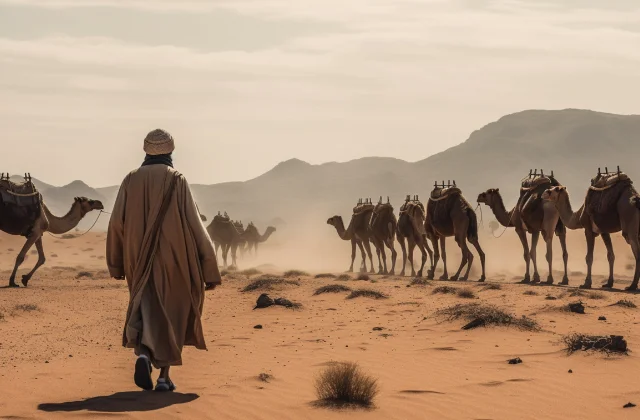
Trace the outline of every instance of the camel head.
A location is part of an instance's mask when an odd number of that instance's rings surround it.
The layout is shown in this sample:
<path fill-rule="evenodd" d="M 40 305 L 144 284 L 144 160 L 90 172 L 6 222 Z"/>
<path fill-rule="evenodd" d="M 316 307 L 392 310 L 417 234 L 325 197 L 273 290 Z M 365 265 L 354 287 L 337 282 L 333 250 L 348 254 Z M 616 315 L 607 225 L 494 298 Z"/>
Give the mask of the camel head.
<path fill-rule="evenodd" d="M 80 206 L 81 212 L 83 217 L 88 213 L 95 210 L 103 210 L 104 208 L 103 204 L 97 200 L 92 200 L 85 197 L 74 197 L 74 205 Z"/>
<path fill-rule="evenodd" d="M 477 199 L 477 203 L 482 204 L 484 204 L 490 207 L 496 202 L 496 200 L 499 196 L 499 189 L 497 188 L 493 189 L 492 187 L 492 189 L 488 189 L 486 192 L 480 193 Z"/>
<path fill-rule="evenodd" d="M 562 196 L 567 194 L 566 187 L 562 186 L 557 186 L 546 190 L 542 195 L 542 199 L 547 201 L 558 202 L 561 197 Z"/>
<path fill-rule="evenodd" d="M 337 215 L 332 217 L 327 220 L 327 224 L 331 225 L 335 227 L 341 225 L 339 224 L 343 224 L 342 221 L 342 217 Z"/>
<path fill-rule="evenodd" d="M 272 233 L 276 232 L 276 228 L 272 226 L 268 226 L 266 230 L 266 233 Z"/>

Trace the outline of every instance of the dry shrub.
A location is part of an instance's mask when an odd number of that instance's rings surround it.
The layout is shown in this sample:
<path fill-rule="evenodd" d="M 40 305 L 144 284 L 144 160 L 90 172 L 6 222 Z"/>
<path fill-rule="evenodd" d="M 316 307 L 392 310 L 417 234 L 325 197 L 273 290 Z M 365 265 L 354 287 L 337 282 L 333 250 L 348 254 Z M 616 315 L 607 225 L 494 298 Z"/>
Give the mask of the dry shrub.
<path fill-rule="evenodd" d="M 483 288 L 483 290 L 501 290 L 502 288 L 500 284 L 492 283 L 488 284 L 486 284 Z"/>
<path fill-rule="evenodd" d="M 242 289 L 242 292 L 263 291 L 267 291 L 274 290 L 275 286 L 285 286 L 289 285 L 298 286 L 301 284 L 299 282 L 271 276 L 262 276 L 255 280 L 248 285 Z"/>
<path fill-rule="evenodd" d="M 363 281 L 368 281 L 370 280 L 370 276 L 367 274 L 359 274 L 356 280 Z"/>
<path fill-rule="evenodd" d="M 329 285 L 321 287 L 315 290 L 314 295 L 319 295 L 325 293 L 333 293 L 350 292 L 352 289 L 346 286 L 337 284 L 331 284 L 333 285 Z"/>
<path fill-rule="evenodd" d="M 315 279 L 321 279 L 326 278 L 335 279 L 337 276 L 333 274 L 329 273 L 321 273 L 316 275 L 315 274 Z"/>
<path fill-rule="evenodd" d="M 539 327 L 535 320 L 525 317 L 517 318 L 513 315 L 508 313 L 503 310 L 492 305 L 485 305 L 477 303 L 472 303 L 468 304 L 458 304 L 447 308 L 441 309 L 436 312 L 436 316 L 444 319 L 450 321 L 461 319 L 472 321 L 463 327 L 463 329 L 471 329 L 483 326 L 500 326 L 515 327 L 522 330 L 535 331 L 539 330 Z"/>
<path fill-rule="evenodd" d="M 528 290 L 523 293 L 523 295 L 532 296 L 537 296 L 540 295 L 536 292 L 532 290 Z"/>
<path fill-rule="evenodd" d="M 580 289 L 575 289 L 568 294 L 568 296 L 573 297 L 584 297 L 588 299 L 599 300 L 605 299 L 605 298 L 604 294 L 595 291 L 591 291 Z"/>
<path fill-rule="evenodd" d="M 454 287 L 448 286 L 437 286 L 432 292 L 432 294 L 456 294 L 458 290 Z"/>
<path fill-rule="evenodd" d="M 592 350 L 608 353 L 618 353 L 627 354 L 627 343 L 622 336 L 616 336 L 612 335 L 608 336 L 593 336 L 575 333 L 563 337 L 563 341 L 566 347 L 567 354 L 571 354 L 579 350 L 587 351 Z"/>
<path fill-rule="evenodd" d="M 417 278 L 413 278 L 410 283 L 411 286 L 427 286 L 431 285 L 431 282 L 428 280 L 424 278 L 416 277 Z"/>
<path fill-rule="evenodd" d="M 263 273 L 255 268 L 250 268 L 240 271 L 239 273 L 246 276 L 251 276 L 261 274 Z"/>
<path fill-rule="evenodd" d="M 93 279 L 93 273 L 86 271 L 82 271 L 78 272 L 75 278 L 77 279 L 86 278 Z"/>
<path fill-rule="evenodd" d="M 266 373 L 262 373 L 258 375 L 258 380 L 262 381 L 263 382 L 268 383 L 273 379 L 274 379 L 272 375 Z"/>
<path fill-rule="evenodd" d="M 352 299 L 360 297 L 366 297 L 376 299 L 386 299 L 389 297 L 388 296 L 380 292 L 374 290 L 368 289 L 360 289 L 353 291 L 348 297 L 347 295 L 347 299 Z"/>
<path fill-rule="evenodd" d="M 633 302 L 629 300 L 623 299 L 610 306 L 620 306 L 628 308 L 637 308 L 637 305 Z"/>
<path fill-rule="evenodd" d="M 338 363 L 326 368 L 316 379 L 315 383 L 316 395 L 319 400 L 315 403 L 320 406 L 337 407 L 371 407 L 375 398 L 379 391 L 377 380 L 363 372 L 356 363 Z"/>
<path fill-rule="evenodd" d="M 464 289 L 459 289 L 457 292 L 457 296 L 461 298 L 470 299 L 474 299 L 476 296 L 472 290 L 467 288 L 462 288 Z"/>
<path fill-rule="evenodd" d="M 299 270 L 288 270 L 290 271 L 286 271 L 283 275 L 285 278 L 298 277 L 309 276 L 309 274 L 307 272 Z"/>
<path fill-rule="evenodd" d="M 338 275 L 337 280 L 342 281 L 348 281 L 352 279 L 350 275 L 346 274 L 343 274 L 339 276 Z"/>
<path fill-rule="evenodd" d="M 38 310 L 38 306 L 34 304 L 17 304 L 14 308 L 14 310 L 18 311 L 29 312 Z"/>

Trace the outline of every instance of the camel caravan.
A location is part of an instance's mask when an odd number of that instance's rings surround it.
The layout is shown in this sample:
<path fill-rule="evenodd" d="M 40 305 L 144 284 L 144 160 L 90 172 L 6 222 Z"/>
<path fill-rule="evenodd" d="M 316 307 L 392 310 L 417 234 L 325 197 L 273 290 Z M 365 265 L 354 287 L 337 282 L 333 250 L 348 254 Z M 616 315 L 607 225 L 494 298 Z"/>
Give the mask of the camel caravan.
<path fill-rule="evenodd" d="M 505 229 L 514 228 L 522 244 L 525 264 L 525 272 L 521 283 L 541 283 L 541 278 L 537 267 L 536 248 L 541 234 L 546 244 L 548 269 L 546 284 L 554 284 L 552 263 L 553 259 L 553 237 L 557 235 L 561 243 L 564 274 L 559 284 L 568 285 L 568 255 L 566 239 L 567 230 L 584 229 L 587 245 L 587 276 L 580 288 L 591 288 L 594 243 L 597 236 L 601 236 L 606 248 L 609 265 L 609 278 L 602 288 L 613 288 L 615 256 L 610 234 L 620 232 L 631 247 L 636 263 L 632 283 L 626 290 L 637 290 L 640 275 L 640 197 L 631 180 L 618 166 L 616 171 L 598 169 L 597 175 L 592 179 L 583 204 L 577 212 L 573 211 L 567 190 L 555 177 L 553 172 L 545 174 L 543 170 L 533 170 L 521 181 L 519 198 L 512 210 L 507 210 L 499 189 L 491 188 L 480 194 L 477 199 L 478 206 L 483 204 L 489 207 L 497 220 Z M 426 277 L 433 280 L 440 257 L 444 266 L 441 280 L 449 280 L 446 255 L 446 237 L 453 237 L 461 250 L 460 266 L 450 280 L 468 280 L 474 256 L 469 247 L 473 245 L 480 258 L 482 273 L 478 281 L 485 282 L 485 255 L 479 243 L 477 214 L 454 181 L 434 183 L 426 208 L 417 196 L 407 196 L 396 218 L 388 198 L 385 204 L 381 198 L 375 206 L 370 199 L 360 199 L 355 207 L 349 224 L 346 228 L 341 216 L 335 215 L 326 222 L 335 228 L 340 238 L 351 242 L 351 264 L 348 271 L 352 273 L 358 247 L 362 257 L 361 272 L 367 272 L 367 256 L 370 263 L 370 273 L 374 272 L 371 244 L 375 247 L 378 260 L 378 274 L 395 275 L 397 254 L 394 248 L 395 238 L 400 244 L 403 256 L 401 275 L 405 275 L 407 259 L 411 267 L 411 276 L 422 276 L 426 261 L 431 260 Z M 416 246 L 420 251 L 422 258 L 417 268 L 413 258 Z M 386 247 L 391 250 L 391 270 L 387 270 Z M 533 279 L 529 274 L 533 262 Z M 527 234 L 531 235 L 530 245 Z"/>

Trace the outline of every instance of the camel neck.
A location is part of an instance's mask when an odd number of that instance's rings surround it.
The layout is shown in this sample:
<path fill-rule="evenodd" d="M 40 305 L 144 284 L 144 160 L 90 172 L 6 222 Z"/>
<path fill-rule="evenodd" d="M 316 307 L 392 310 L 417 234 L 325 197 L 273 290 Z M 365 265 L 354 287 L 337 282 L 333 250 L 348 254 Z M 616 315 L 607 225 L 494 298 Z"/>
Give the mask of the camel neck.
<path fill-rule="evenodd" d="M 47 206 L 43 202 L 43 209 L 47 218 L 49 226 L 48 230 L 53 234 L 63 234 L 68 232 L 77 226 L 84 216 L 80 206 L 76 201 L 72 206 L 68 213 L 61 217 L 56 216 L 51 213 Z"/>

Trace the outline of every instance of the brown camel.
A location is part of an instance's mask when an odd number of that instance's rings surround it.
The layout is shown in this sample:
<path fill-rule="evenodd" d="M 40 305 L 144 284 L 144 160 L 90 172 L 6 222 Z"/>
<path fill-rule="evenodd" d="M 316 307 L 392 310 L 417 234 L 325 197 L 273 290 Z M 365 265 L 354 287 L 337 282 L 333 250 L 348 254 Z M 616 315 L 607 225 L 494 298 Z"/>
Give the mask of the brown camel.
<path fill-rule="evenodd" d="M 276 228 L 271 226 L 268 227 L 263 235 L 260 234 L 256 226 L 251 221 L 244 232 L 243 237 L 246 242 L 247 246 L 247 250 L 250 254 L 253 247 L 255 254 L 253 255 L 257 256 L 258 249 L 258 245 L 267 241 L 270 236 L 276 231 Z"/>
<path fill-rule="evenodd" d="M 552 176 L 546 177 L 542 174 L 533 173 L 523 180 L 519 199 L 515 207 L 508 212 L 505 207 L 499 189 L 490 189 L 479 195 L 477 201 L 490 207 L 499 223 L 506 228 L 514 227 L 524 249 L 524 258 L 526 266 L 525 276 L 521 283 L 531 283 L 529 271 L 531 260 L 534 270 L 533 283 L 541 282 L 537 266 L 536 251 L 537 244 L 541 233 L 547 247 L 546 259 L 549 266 L 549 273 L 547 279 L 547 284 L 553 284 L 552 255 L 552 246 L 554 234 L 558 235 L 562 249 L 564 266 L 564 275 L 561 284 L 568 285 L 568 271 L 567 266 L 568 256 L 566 244 L 566 229 L 559 217 L 559 213 L 553 204 L 544 201 L 541 197 L 545 190 L 560 183 Z M 529 249 L 527 233 L 531 233 L 531 248 Z"/>
<path fill-rule="evenodd" d="M 439 239 L 444 269 L 441 279 L 444 280 L 448 279 L 446 260 L 445 238 L 453 236 L 461 249 L 462 253 L 462 260 L 458 270 L 451 280 L 467 280 L 474 257 L 467 245 L 467 240 L 474 245 L 480 257 L 482 269 L 482 275 L 479 282 L 485 281 L 485 255 L 478 241 L 478 227 L 476 215 L 471 206 L 464 198 L 460 189 L 454 183 L 445 186 L 443 181 L 442 188 L 436 185 L 431 194 L 427 207 L 427 218 L 425 224 L 425 229 L 428 235 L 433 235 L 432 240 L 435 244 Z M 439 251 L 435 247 L 434 254 L 434 270 L 438 261 Z M 467 269 L 463 277 L 459 277 L 465 265 L 467 265 Z"/>
<path fill-rule="evenodd" d="M 393 208 L 387 196 L 387 203 L 382 203 L 382 196 L 373 210 L 369 225 L 369 228 L 372 234 L 371 239 L 379 255 L 379 261 L 382 260 L 382 265 L 380 268 L 380 273 L 394 275 L 397 257 L 397 252 L 394 245 L 398 224 Z M 391 250 L 391 255 L 392 265 L 390 272 L 387 268 L 386 253 L 385 246 Z"/>
<path fill-rule="evenodd" d="M 229 251 L 231 251 L 232 265 L 237 268 L 237 263 L 236 259 L 238 246 L 242 241 L 242 236 L 233 222 L 225 212 L 224 216 L 218 213 L 206 229 L 215 245 L 217 252 L 218 247 L 222 247 L 223 263 L 223 267 L 226 268 Z"/>
<path fill-rule="evenodd" d="M 27 253 L 34 243 L 38 252 L 38 260 L 32 270 L 22 277 L 22 285 L 27 286 L 29 281 L 38 268 L 44 264 L 46 259 L 43 250 L 42 235 L 47 231 L 53 234 L 63 234 L 75 228 L 86 214 L 94 210 L 104 210 L 102 202 L 82 197 L 76 197 L 68 213 L 62 217 L 57 217 L 51 213 L 31 181 L 30 175 L 25 175 L 25 184 L 17 184 L 9 180 L 9 175 L 0 177 L 0 230 L 12 235 L 26 236 L 27 241 L 19 253 L 9 281 L 9 287 L 18 287 L 15 281 L 17 270 L 24 261 Z"/>
<path fill-rule="evenodd" d="M 414 250 L 416 245 L 422 254 L 422 262 L 419 270 L 416 275 L 421 277 L 426 263 L 428 252 L 431 263 L 431 268 L 428 275 L 432 277 L 433 259 L 433 252 L 428 244 L 425 227 L 426 214 L 424 206 L 418 199 L 418 196 L 414 196 L 413 201 L 409 195 L 408 195 L 400 210 L 397 226 L 397 235 L 403 254 L 403 267 L 400 275 L 405 276 L 407 256 L 411 266 L 411 276 L 416 276 L 413 259 Z M 405 239 L 408 244 L 405 246 Z"/>
<path fill-rule="evenodd" d="M 365 251 L 368 256 L 371 263 L 370 269 L 370 273 L 374 273 L 372 254 L 370 244 L 373 234 L 370 228 L 370 223 L 374 208 L 374 205 L 367 199 L 364 203 L 361 198 L 353 209 L 353 214 L 348 229 L 344 230 L 344 223 L 341 216 L 334 216 L 328 219 L 327 223 L 335 227 L 340 237 L 345 240 L 352 240 L 352 262 L 350 272 L 353 268 L 353 261 L 355 258 L 355 244 L 359 246 L 363 255 L 363 262 L 360 270 L 367 273 Z M 379 254 L 379 266 L 382 267 Z"/>
<path fill-rule="evenodd" d="M 610 235 L 621 231 L 624 238 L 630 244 L 636 263 L 633 281 L 631 285 L 627 290 L 637 290 L 640 274 L 640 242 L 639 238 L 640 228 L 640 213 L 636 207 L 639 200 L 638 194 L 633 186 L 629 176 L 619 171 L 611 173 L 607 171 L 603 174 L 598 171 L 598 176 L 593 178 L 584 202 L 578 212 L 573 212 L 568 192 L 564 186 L 557 186 L 547 190 L 543 195 L 543 199 L 554 202 L 565 225 L 570 229 L 584 229 L 587 245 L 586 261 L 587 265 L 587 275 L 584 283 L 580 288 L 592 288 L 592 273 L 593 255 L 596 236 L 601 235 L 606 248 L 609 265 L 609 278 L 602 288 L 612 288 L 614 284 L 614 268 L 615 256 Z"/>

